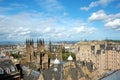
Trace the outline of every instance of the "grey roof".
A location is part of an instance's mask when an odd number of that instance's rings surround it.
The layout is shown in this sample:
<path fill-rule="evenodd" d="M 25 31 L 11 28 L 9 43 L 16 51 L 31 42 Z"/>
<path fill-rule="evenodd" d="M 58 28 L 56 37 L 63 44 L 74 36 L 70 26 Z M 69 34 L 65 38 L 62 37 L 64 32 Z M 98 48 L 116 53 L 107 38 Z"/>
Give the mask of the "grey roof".
<path fill-rule="evenodd" d="M 16 72 L 17 72 L 17 70 L 13 63 L 11 62 L 13 61 L 6 59 L 8 60 L 1 60 L 0 63 L 0 69 L 5 71 L 4 72 L 3 74 L 10 74 Z"/>
<path fill-rule="evenodd" d="M 39 78 L 40 72 L 33 70 L 32 70 L 28 77 L 28 80 L 38 80 Z"/>
<path fill-rule="evenodd" d="M 46 69 L 43 73 L 44 79 L 47 80 L 52 80 L 53 77 L 55 80 L 60 80 L 60 75 L 59 71 L 47 70 Z"/>
<path fill-rule="evenodd" d="M 52 80 L 53 76 L 55 80 L 60 80 L 61 70 L 61 65 L 60 64 L 56 67 L 57 69 L 57 71 L 54 71 L 54 66 L 53 66 L 49 69 L 43 71 L 43 76 L 45 80 Z"/>
<path fill-rule="evenodd" d="M 18 73 L 15 65 L 14 67 L 14 63 L 13 65 L 12 61 L 7 59 L 8 60 L 0 60 L 0 80 L 13 80 L 14 76 L 18 75 L 17 76 L 19 75 L 19 71 Z"/>
<path fill-rule="evenodd" d="M 78 76 L 77 73 L 78 73 L 76 68 L 71 68 L 70 71 L 72 80 L 78 80 L 77 77 Z"/>
<path fill-rule="evenodd" d="M 120 80 L 120 70 L 116 71 L 111 74 L 110 74 L 107 76 L 103 78 L 99 79 L 100 80 Z"/>
<path fill-rule="evenodd" d="M 27 75 L 28 71 L 28 67 L 24 66 L 22 68 L 23 79 L 26 80 L 28 80 L 28 73 Z"/>
<path fill-rule="evenodd" d="M 43 75 L 44 79 L 45 80 L 52 80 L 53 76 L 55 79 L 56 80 L 60 80 L 60 76 L 61 68 L 60 69 L 61 65 L 59 65 L 55 68 L 57 68 L 57 71 L 54 71 L 54 66 L 53 66 L 49 69 L 44 70 L 40 72 L 33 70 L 29 73 L 31 74 L 28 74 L 28 67 L 24 66 L 22 67 L 23 73 L 23 79 L 26 80 L 38 80 L 38 79 L 41 73 Z"/>
<path fill-rule="evenodd" d="M 42 70 L 39 72 L 32 69 L 33 70 L 29 73 L 31 74 L 28 74 L 28 68 L 24 66 L 22 67 L 24 76 L 23 77 L 24 80 L 37 80 L 38 79 L 38 75 L 39 77 L 41 73 L 42 74 L 44 79 L 45 80 L 52 80 L 54 77 L 54 80 L 60 80 L 61 76 L 62 75 L 65 73 L 62 74 L 61 68 L 62 70 L 62 66 L 60 63 L 59 65 L 55 66 L 57 65 L 52 65 L 49 69 L 43 70 Z M 71 67 L 69 73 L 70 77 L 71 75 L 72 80 L 77 80 L 78 76 L 78 73 L 80 73 L 80 77 L 84 77 L 85 76 L 82 70 L 78 65 L 77 62 L 74 62 L 74 63 L 76 67 L 75 68 Z M 87 62 L 86 65 L 87 66 L 89 71 L 92 72 L 93 68 L 93 62 L 91 61 L 89 62 Z M 68 75 L 66 76 L 62 76 L 65 80 L 66 79 Z M 57 71 L 53 70 L 56 68 L 57 68 Z"/>

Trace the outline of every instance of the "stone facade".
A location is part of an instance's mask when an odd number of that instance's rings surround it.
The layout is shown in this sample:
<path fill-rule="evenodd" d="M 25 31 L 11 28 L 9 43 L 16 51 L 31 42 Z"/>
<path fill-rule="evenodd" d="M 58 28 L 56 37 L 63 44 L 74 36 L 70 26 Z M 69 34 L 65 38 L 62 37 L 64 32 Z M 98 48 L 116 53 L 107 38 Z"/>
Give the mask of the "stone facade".
<path fill-rule="evenodd" d="M 35 68 L 40 69 L 47 69 L 48 67 L 48 54 L 46 50 L 45 51 L 45 47 L 44 40 L 40 40 L 42 39 L 38 40 L 37 41 L 37 47 L 35 51 L 35 49 L 33 40 L 26 40 L 26 63 L 30 64 L 35 66 Z"/>
<path fill-rule="evenodd" d="M 77 43 L 78 51 L 76 55 L 76 61 L 82 61 L 89 62 L 91 60 L 94 64 L 93 68 L 95 69 L 96 73 L 98 76 L 99 77 L 105 74 L 106 71 L 108 71 L 120 69 L 120 43 L 113 42 L 107 41 L 94 41 L 92 42 L 79 42 L 78 45 Z"/>

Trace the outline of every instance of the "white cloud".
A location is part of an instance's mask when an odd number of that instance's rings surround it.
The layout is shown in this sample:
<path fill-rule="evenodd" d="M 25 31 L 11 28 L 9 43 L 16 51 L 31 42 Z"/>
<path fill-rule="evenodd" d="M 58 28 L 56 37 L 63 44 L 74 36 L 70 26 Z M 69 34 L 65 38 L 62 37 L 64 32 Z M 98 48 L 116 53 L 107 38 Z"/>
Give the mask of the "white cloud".
<path fill-rule="evenodd" d="M 74 27 L 72 30 L 73 33 L 74 31 L 74 34 L 80 34 L 84 33 L 85 34 L 92 34 L 96 32 L 96 28 L 92 27 L 82 26 L 78 27 Z"/>
<path fill-rule="evenodd" d="M 40 5 L 42 7 L 48 11 L 53 11 L 57 10 L 58 11 L 63 9 L 63 7 L 60 3 L 60 2 L 57 1 L 59 0 L 38 0 L 38 2 Z"/>
<path fill-rule="evenodd" d="M 101 20 L 106 19 L 107 16 L 103 10 L 99 10 L 99 11 L 92 13 L 92 15 L 87 19 L 90 21 Z"/>
<path fill-rule="evenodd" d="M 99 0 L 97 1 L 91 2 L 87 7 L 83 6 L 84 7 L 80 7 L 80 10 L 85 10 L 86 11 L 94 7 L 100 6 L 104 5 L 102 6 L 105 6 L 114 0 Z"/>
<path fill-rule="evenodd" d="M 88 19 L 90 21 L 103 20 L 106 22 L 113 20 L 117 18 L 120 18 L 120 13 L 114 14 L 109 14 L 109 15 L 104 12 L 106 11 L 102 10 L 98 10 L 100 11 L 95 12 L 94 11 Z"/>
<path fill-rule="evenodd" d="M 23 9 L 28 8 L 28 6 L 24 4 L 16 3 L 8 3 L 10 4 L 6 4 L 8 5 L 3 7 L 0 6 L 0 13 L 8 12 L 9 10 L 9 12 L 12 11 L 14 12 L 14 10 L 19 9 L 25 10 Z"/>
<path fill-rule="evenodd" d="M 119 28 L 120 28 L 120 19 L 117 19 L 110 21 L 104 24 L 106 25 L 103 26 L 111 27 L 112 28 L 116 28 L 114 29 Z"/>
<path fill-rule="evenodd" d="M 3 12 L 13 10 L 13 8 L 9 7 L 0 7 L 0 12 Z"/>
<path fill-rule="evenodd" d="M 87 19 L 90 21 L 95 21 L 100 20 L 104 22 L 104 26 L 117 30 L 120 26 L 120 13 L 113 14 L 109 14 L 109 15 L 104 12 L 103 10 L 100 10 L 96 12 L 91 13 L 93 14 Z"/>
<path fill-rule="evenodd" d="M 29 31 L 29 29 L 24 27 L 19 27 L 14 31 L 15 33 L 20 32 L 24 32 Z"/>
<path fill-rule="evenodd" d="M 87 11 L 91 8 L 87 7 L 81 7 L 80 10 L 83 10 Z"/>
<path fill-rule="evenodd" d="M 25 35 L 30 33 L 30 31 L 26 31 L 19 33 L 19 35 Z"/>
<path fill-rule="evenodd" d="M 71 38 L 75 39 L 78 38 L 74 36 L 82 34 L 87 34 L 91 33 L 91 34 L 97 30 L 93 29 L 93 27 L 86 27 L 88 26 L 87 24 L 82 22 L 81 20 L 77 19 L 73 19 L 63 16 L 65 15 L 56 17 L 54 15 L 54 17 L 47 14 L 39 13 L 27 13 L 23 12 L 25 13 L 21 13 L 14 15 L 8 16 L 4 15 L 0 15 L 0 25 L 1 23 L 0 28 L 1 28 L 0 31 L 0 38 L 7 40 L 25 40 L 27 38 L 35 38 L 33 39 L 41 38 L 45 38 L 47 40 L 53 39 L 58 40 L 58 39 L 61 40 L 67 40 Z"/>
<path fill-rule="evenodd" d="M 98 2 L 91 2 L 89 6 L 87 7 L 82 7 L 79 9 L 83 10 L 87 10 L 86 11 L 94 7 L 98 6 Z"/>
<path fill-rule="evenodd" d="M 73 30 L 74 33 L 80 33 L 84 31 L 85 29 L 85 27 L 83 26 L 79 27 L 74 27 Z"/>
<path fill-rule="evenodd" d="M 64 11 L 63 16 L 67 16 L 68 14 L 69 13 L 65 12 Z"/>
<path fill-rule="evenodd" d="M 12 3 L 8 6 L 10 7 L 19 8 L 28 8 L 28 6 L 24 4 L 16 3 Z"/>
<path fill-rule="evenodd" d="M 50 33 L 51 31 L 51 27 L 47 27 L 44 29 L 44 33 Z"/>
<path fill-rule="evenodd" d="M 114 0 L 99 0 L 99 3 L 102 5 L 106 5 L 113 1 Z"/>

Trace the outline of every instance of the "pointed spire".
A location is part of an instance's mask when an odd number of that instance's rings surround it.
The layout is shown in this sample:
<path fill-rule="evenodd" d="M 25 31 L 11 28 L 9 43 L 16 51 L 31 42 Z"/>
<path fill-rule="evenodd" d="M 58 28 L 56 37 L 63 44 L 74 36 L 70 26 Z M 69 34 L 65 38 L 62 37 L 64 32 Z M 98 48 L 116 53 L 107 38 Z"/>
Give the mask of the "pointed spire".
<path fill-rule="evenodd" d="M 26 43 L 27 45 L 28 41 L 26 38 Z"/>
<path fill-rule="evenodd" d="M 32 45 L 32 40 L 30 38 L 30 45 Z"/>
<path fill-rule="evenodd" d="M 60 61 L 56 58 L 53 63 L 56 64 L 60 64 Z"/>
<path fill-rule="evenodd" d="M 43 46 L 44 44 L 44 38 L 42 42 L 43 42 Z"/>
<path fill-rule="evenodd" d="M 51 39 L 49 42 L 49 51 L 52 52 L 51 47 Z"/>
<path fill-rule="evenodd" d="M 27 42 L 30 43 L 30 39 L 29 38 Z"/>
<path fill-rule="evenodd" d="M 38 43 L 38 38 L 37 40 L 37 45 Z"/>
<path fill-rule="evenodd" d="M 68 60 L 68 61 L 72 61 L 73 59 L 71 55 L 69 55 Z"/>
<path fill-rule="evenodd" d="M 42 44 L 42 40 L 40 38 L 39 42 L 41 46 Z"/>
<path fill-rule="evenodd" d="M 49 45 L 51 45 L 51 39 L 49 42 Z"/>
<path fill-rule="evenodd" d="M 34 44 L 34 42 L 32 38 L 31 42 L 33 46 Z"/>

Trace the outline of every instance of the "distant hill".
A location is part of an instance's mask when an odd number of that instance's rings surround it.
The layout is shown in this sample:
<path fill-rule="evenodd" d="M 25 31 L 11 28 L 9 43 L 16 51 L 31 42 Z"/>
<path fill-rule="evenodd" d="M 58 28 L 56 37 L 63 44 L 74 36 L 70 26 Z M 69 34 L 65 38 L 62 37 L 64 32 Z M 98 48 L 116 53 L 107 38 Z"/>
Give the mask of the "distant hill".
<path fill-rule="evenodd" d="M 26 43 L 23 41 L 0 41 L 0 45 L 13 45 L 17 44 Z"/>
<path fill-rule="evenodd" d="M 26 43 L 26 41 L 0 41 L 0 45 L 7 45 L 20 44 Z M 52 41 L 52 43 L 60 43 L 65 42 L 63 43 L 73 44 L 78 42 L 80 41 Z M 49 42 L 50 41 L 46 41 L 44 42 L 48 44 Z M 37 41 L 34 41 L 34 43 L 37 43 Z"/>

